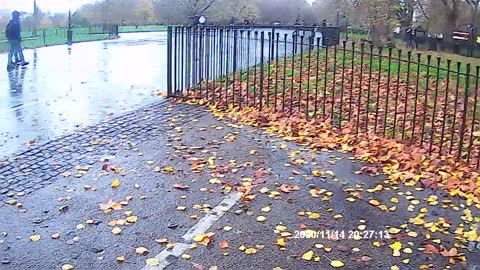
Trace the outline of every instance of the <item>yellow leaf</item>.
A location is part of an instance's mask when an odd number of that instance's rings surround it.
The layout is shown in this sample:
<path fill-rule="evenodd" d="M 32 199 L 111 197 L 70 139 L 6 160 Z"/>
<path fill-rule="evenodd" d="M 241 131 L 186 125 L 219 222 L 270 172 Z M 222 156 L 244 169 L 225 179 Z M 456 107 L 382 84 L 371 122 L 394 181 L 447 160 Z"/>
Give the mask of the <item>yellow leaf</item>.
<path fill-rule="evenodd" d="M 32 242 L 36 242 L 40 240 L 41 239 L 41 235 L 32 235 L 30 238 L 30 239 Z"/>
<path fill-rule="evenodd" d="M 188 208 L 185 206 L 178 206 L 176 209 L 179 211 L 184 211 Z"/>
<path fill-rule="evenodd" d="M 138 217 L 136 216 L 131 216 L 127 217 L 126 221 L 130 223 L 135 223 L 137 221 Z"/>
<path fill-rule="evenodd" d="M 337 220 L 342 218 L 343 216 L 340 214 L 338 214 L 333 217 L 333 218 Z"/>
<path fill-rule="evenodd" d="M 126 260 L 125 256 L 119 256 L 116 258 L 117 262 L 122 263 L 126 261 Z"/>
<path fill-rule="evenodd" d="M 144 247 L 137 247 L 139 248 L 135 248 L 137 249 L 135 250 L 137 254 L 144 255 L 148 254 L 149 253 L 148 249 L 147 249 Z"/>
<path fill-rule="evenodd" d="M 181 257 L 186 260 L 188 260 L 192 257 L 190 255 L 186 254 L 182 254 Z"/>
<path fill-rule="evenodd" d="M 252 254 L 254 254 L 258 251 L 254 248 L 246 248 L 244 252 L 249 255 Z"/>
<path fill-rule="evenodd" d="M 404 253 L 411 254 L 413 253 L 413 250 L 411 248 L 407 247 L 408 248 L 404 248 L 403 251 Z"/>
<path fill-rule="evenodd" d="M 264 212 L 270 212 L 271 211 L 271 207 L 269 206 L 268 206 L 261 208 L 261 211 Z"/>
<path fill-rule="evenodd" d="M 112 188 L 116 188 L 120 186 L 120 181 L 117 179 L 115 179 L 111 185 Z"/>
<path fill-rule="evenodd" d="M 264 216 L 259 216 L 255 219 L 259 222 L 262 222 L 266 221 L 266 217 Z"/>
<path fill-rule="evenodd" d="M 282 247 L 285 247 L 286 245 L 285 239 L 283 238 L 279 238 L 278 240 L 277 238 L 276 244 Z"/>
<path fill-rule="evenodd" d="M 336 268 L 343 267 L 344 265 L 344 263 L 342 261 L 338 260 L 332 260 L 334 261 L 330 261 L 332 262 L 330 263 L 332 267 Z"/>
<path fill-rule="evenodd" d="M 395 203 L 399 203 L 399 199 L 395 197 L 392 197 L 390 200 L 390 202 Z"/>
<path fill-rule="evenodd" d="M 314 254 L 312 250 L 311 250 L 307 252 L 302 255 L 302 259 L 309 261 L 313 259 L 312 258 Z"/>
<path fill-rule="evenodd" d="M 316 219 L 320 218 L 320 214 L 318 213 L 310 213 L 308 217 L 310 218 L 308 219 Z"/>
<path fill-rule="evenodd" d="M 159 259 L 155 258 L 150 258 L 146 260 L 146 264 L 149 266 L 158 266 L 159 264 Z"/>
<path fill-rule="evenodd" d="M 168 239 L 166 238 L 163 238 L 159 239 L 155 239 L 156 242 L 160 244 L 167 244 L 168 243 Z"/>
<path fill-rule="evenodd" d="M 374 206 L 376 206 L 380 205 L 380 202 L 377 200 L 370 200 L 369 203 Z"/>
<path fill-rule="evenodd" d="M 401 250 L 402 244 L 400 241 L 397 241 L 392 244 L 388 246 L 390 246 L 392 250 L 397 250 L 397 251 Z"/>
<path fill-rule="evenodd" d="M 122 232 L 121 228 L 117 227 L 115 227 L 112 229 L 112 233 L 115 235 L 117 235 L 121 233 Z"/>
<path fill-rule="evenodd" d="M 231 231 L 232 229 L 232 227 L 230 226 L 226 226 L 222 229 L 225 231 Z"/>
<path fill-rule="evenodd" d="M 397 234 L 402 230 L 394 227 L 392 227 L 388 229 L 388 232 L 391 234 Z"/>
<path fill-rule="evenodd" d="M 352 203 L 356 201 L 356 199 L 351 197 L 349 197 L 345 199 L 347 200 L 345 201 L 351 202 L 352 202 Z"/>

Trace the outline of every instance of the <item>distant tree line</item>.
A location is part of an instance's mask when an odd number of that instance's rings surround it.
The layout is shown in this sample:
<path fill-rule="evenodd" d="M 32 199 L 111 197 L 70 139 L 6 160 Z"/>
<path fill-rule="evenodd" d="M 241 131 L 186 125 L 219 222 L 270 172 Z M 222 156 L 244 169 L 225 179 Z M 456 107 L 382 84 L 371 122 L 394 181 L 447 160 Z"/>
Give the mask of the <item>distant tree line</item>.
<path fill-rule="evenodd" d="M 312 2 L 305 0 L 100 0 L 92 4 L 86 4 L 72 14 L 72 21 L 74 26 L 83 26 L 104 24 L 135 25 L 158 24 L 189 24 L 195 16 L 203 15 L 207 17 L 209 22 L 227 24 L 231 22 L 240 23 L 247 21 L 254 23 L 267 23 L 278 22 L 286 24 L 300 23 L 308 25 L 321 24 L 324 19 L 331 25 L 339 25 L 345 28 L 348 19 L 350 28 L 362 30 L 369 33 L 370 37 L 377 43 L 385 43 L 385 39 L 391 36 L 394 28 L 399 27 L 403 29 L 420 25 L 432 32 L 449 33 L 456 29 L 465 29 L 472 26 L 480 27 L 480 0 L 316 0 Z M 63 13 L 57 14 L 46 13 L 38 10 L 35 18 L 30 14 L 24 14 L 24 27 L 33 29 L 37 29 L 67 26 L 68 14 Z M 9 19 L 10 11 L 0 9 L 0 26 L 5 26 Z"/>

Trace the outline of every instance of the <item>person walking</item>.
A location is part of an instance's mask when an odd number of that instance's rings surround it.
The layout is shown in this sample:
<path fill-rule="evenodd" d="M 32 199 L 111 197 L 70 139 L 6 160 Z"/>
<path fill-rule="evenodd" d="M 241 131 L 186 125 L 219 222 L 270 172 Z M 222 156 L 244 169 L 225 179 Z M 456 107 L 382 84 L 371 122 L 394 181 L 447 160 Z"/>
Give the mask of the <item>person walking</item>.
<path fill-rule="evenodd" d="M 21 34 L 20 17 L 20 13 L 17 11 L 12 12 L 12 13 L 12 18 L 8 24 L 5 31 L 9 46 L 8 62 L 7 67 L 8 72 L 14 69 L 16 63 L 26 67 L 29 63 L 25 61 L 21 45 Z M 17 61 L 15 64 L 13 60 L 14 55 Z"/>

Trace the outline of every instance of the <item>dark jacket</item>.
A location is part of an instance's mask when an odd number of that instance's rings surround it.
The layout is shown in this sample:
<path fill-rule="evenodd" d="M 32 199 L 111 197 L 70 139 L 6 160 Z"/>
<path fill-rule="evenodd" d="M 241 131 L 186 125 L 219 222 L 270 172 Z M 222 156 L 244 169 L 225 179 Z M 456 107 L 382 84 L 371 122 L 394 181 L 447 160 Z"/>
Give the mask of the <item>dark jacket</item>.
<path fill-rule="evenodd" d="M 18 20 L 13 20 L 13 19 L 9 21 L 11 31 L 10 36 L 8 39 L 9 40 L 21 40 L 21 32 L 20 21 Z"/>

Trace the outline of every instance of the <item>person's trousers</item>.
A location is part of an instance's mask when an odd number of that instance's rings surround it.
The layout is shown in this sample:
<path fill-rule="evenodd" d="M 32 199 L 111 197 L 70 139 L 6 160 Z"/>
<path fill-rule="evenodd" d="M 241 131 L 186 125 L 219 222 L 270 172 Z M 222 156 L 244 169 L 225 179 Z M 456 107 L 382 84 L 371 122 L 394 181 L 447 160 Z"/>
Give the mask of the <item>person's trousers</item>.
<path fill-rule="evenodd" d="M 24 61 L 24 57 L 23 52 L 21 46 L 21 41 L 19 40 L 9 40 L 8 42 L 9 46 L 8 61 L 8 65 L 11 65 L 13 62 L 13 57 L 15 57 L 17 62 L 18 61 L 22 62 Z"/>

